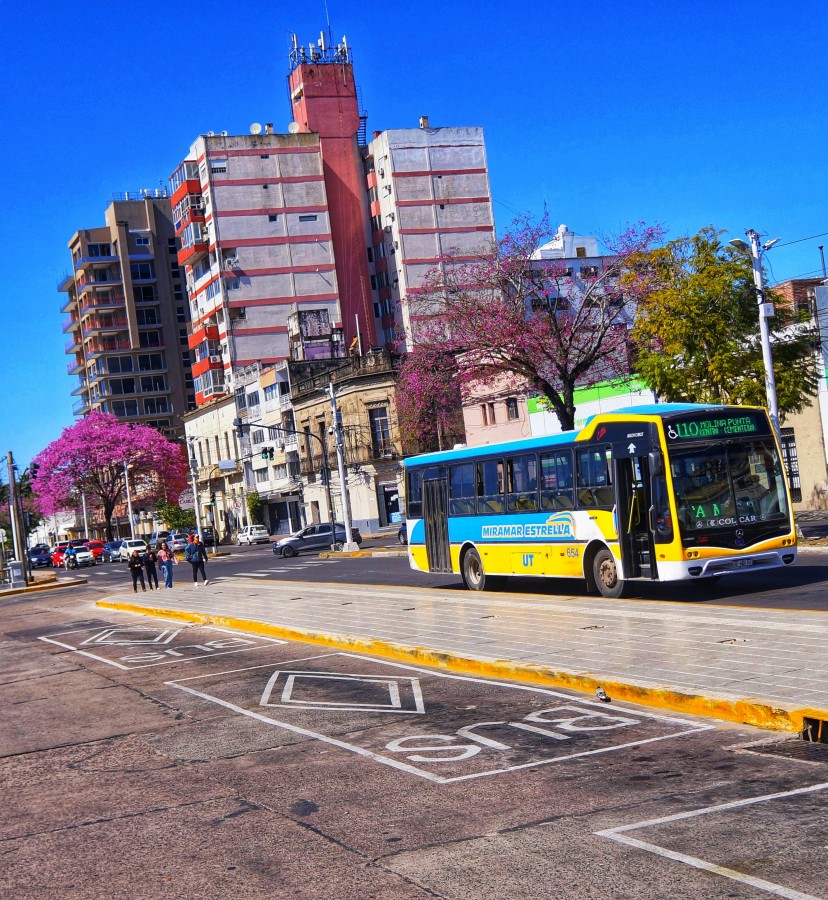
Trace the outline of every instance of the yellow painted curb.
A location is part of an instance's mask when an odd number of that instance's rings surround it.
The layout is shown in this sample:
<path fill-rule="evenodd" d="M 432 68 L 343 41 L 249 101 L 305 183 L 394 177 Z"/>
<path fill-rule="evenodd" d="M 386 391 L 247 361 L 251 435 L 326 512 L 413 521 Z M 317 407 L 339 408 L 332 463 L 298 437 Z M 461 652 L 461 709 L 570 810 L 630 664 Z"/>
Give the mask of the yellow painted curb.
<path fill-rule="evenodd" d="M 96 603 L 98 607 L 244 631 L 257 634 L 364 653 L 464 674 L 564 688 L 591 694 L 600 686 L 611 698 L 672 711 L 744 724 L 766 729 L 800 733 L 805 717 L 828 720 L 828 711 L 811 708 L 787 709 L 756 698 L 719 698 L 687 693 L 670 688 L 652 687 L 602 678 L 592 673 L 573 673 L 539 665 L 502 660 L 483 660 L 460 656 L 449 652 L 345 635 L 331 635 L 233 617 L 183 610 L 173 610 L 131 603 L 101 600 Z"/>

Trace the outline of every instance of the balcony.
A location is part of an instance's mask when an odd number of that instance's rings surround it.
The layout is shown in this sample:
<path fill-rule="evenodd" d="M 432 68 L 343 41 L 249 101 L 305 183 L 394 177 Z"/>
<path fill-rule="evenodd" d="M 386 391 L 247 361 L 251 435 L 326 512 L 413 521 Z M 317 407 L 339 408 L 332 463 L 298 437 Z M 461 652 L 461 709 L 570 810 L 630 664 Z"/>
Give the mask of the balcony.
<path fill-rule="evenodd" d="M 84 415 L 90 411 L 90 406 L 89 402 L 86 398 L 82 398 L 74 403 L 72 407 L 73 415 L 78 416 Z"/>
<path fill-rule="evenodd" d="M 81 315 L 84 315 L 93 310 L 114 309 L 118 309 L 124 306 L 126 301 L 123 293 L 112 291 L 101 291 L 99 292 L 88 292 L 85 294 L 81 304 Z"/>
<path fill-rule="evenodd" d="M 67 313 L 76 308 L 77 300 L 76 292 L 72 286 L 66 296 L 61 299 L 59 308 L 61 313 Z"/>
<path fill-rule="evenodd" d="M 65 348 L 64 352 L 67 354 L 76 352 L 81 349 L 80 333 L 75 333 L 65 344 Z"/>
<path fill-rule="evenodd" d="M 123 330 L 128 328 L 127 320 L 125 316 L 107 316 L 99 318 L 88 318 L 84 324 L 83 329 L 84 338 L 96 332 L 116 331 Z"/>
<path fill-rule="evenodd" d="M 88 357 L 114 352 L 127 351 L 132 349 L 129 339 L 111 339 L 113 340 L 93 341 L 88 344 L 86 348 Z"/>
<path fill-rule="evenodd" d="M 71 396 L 76 396 L 80 394 L 85 392 L 88 388 L 88 383 L 85 376 L 81 375 L 78 383 L 71 392 Z"/>
<path fill-rule="evenodd" d="M 78 321 L 76 317 L 72 316 L 68 316 L 63 320 L 62 325 L 62 332 L 66 333 L 78 327 Z"/>
<path fill-rule="evenodd" d="M 81 271 L 96 265 L 109 265 L 120 262 L 118 255 L 108 255 L 106 256 L 87 256 L 79 257 L 75 262 L 75 271 Z"/>
<path fill-rule="evenodd" d="M 100 290 L 121 285 L 121 278 L 120 273 L 106 273 L 105 277 L 94 280 L 83 279 L 78 283 L 77 288 L 79 295 L 92 290 Z"/>
<path fill-rule="evenodd" d="M 76 358 L 75 360 L 67 364 L 67 374 L 71 376 L 77 374 L 84 367 L 85 363 L 82 358 Z"/>

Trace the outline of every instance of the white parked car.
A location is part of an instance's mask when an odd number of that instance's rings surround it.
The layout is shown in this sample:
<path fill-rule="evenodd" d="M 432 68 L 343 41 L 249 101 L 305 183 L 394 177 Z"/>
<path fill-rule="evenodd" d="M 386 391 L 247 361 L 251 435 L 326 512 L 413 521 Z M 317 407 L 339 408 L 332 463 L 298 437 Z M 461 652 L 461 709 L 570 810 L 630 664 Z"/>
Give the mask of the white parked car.
<path fill-rule="evenodd" d="M 140 554 L 146 553 L 148 547 L 145 541 L 141 539 L 128 539 L 123 541 L 119 550 L 121 561 L 126 562 L 132 555 L 135 550 L 138 550 Z"/>
<path fill-rule="evenodd" d="M 237 536 L 237 543 L 240 547 L 243 543 L 249 545 L 255 543 L 268 543 L 270 539 L 269 531 L 262 525 L 251 525 L 240 530 Z"/>

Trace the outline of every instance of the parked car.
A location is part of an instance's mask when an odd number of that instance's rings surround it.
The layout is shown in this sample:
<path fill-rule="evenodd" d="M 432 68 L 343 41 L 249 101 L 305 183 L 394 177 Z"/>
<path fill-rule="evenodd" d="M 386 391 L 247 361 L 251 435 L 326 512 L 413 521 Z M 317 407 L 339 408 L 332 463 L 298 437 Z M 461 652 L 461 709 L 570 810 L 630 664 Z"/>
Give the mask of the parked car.
<path fill-rule="evenodd" d="M 346 533 L 344 525 L 335 524 L 335 532 L 332 536 L 331 524 L 327 523 L 318 523 L 299 530 L 290 535 L 280 539 L 273 544 L 273 551 L 275 555 L 287 558 L 293 557 L 301 552 L 314 551 L 318 552 L 330 549 L 332 545 L 340 546 L 346 542 Z M 351 535 L 352 541 L 361 544 L 362 538 L 358 528 L 351 528 Z"/>
<path fill-rule="evenodd" d="M 202 534 L 202 541 L 205 546 L 215 546 L 215 534 L 213 526 L 205 526 L 201 528 Z"/>
<path fill-rule="evenodd" d="M 137 550 L 143 555 L 148 549 L 146 542 L 142 539 L 127 539 L 122 542 L 119 551 L 119 556 L 120 560 L 126 562 L 131 557 L 133 552 Z"/>
<path fill-rule="evenodd" d="M 398 540 L 401 545 L 407 545 L 407 522 L 403 521 L 399 529 L 398 534 Z"/>
<path fill-rule="evenodd" d="M 175 552 L 185 550 L 187 545 L 189 542 L 189 534 L 182 532 L 171 535 L 167 542 L 169 549 Z"/>
<path fill-rule="evenodd" d="M 66 540 L 67 541 L 59 541 L 51 552 L 52 565 L 58 567 L 63 565 L 63 558 L 65 551 L 70 545 L 70 541 Z"/>
<path fill-rule="evenodd" d="M 92 551 L 84 544 L 76 546 L 74 540 L 71 545 L 65 549 L 63 557 L 63 564 L 66 569 L 74 569 L 85 566 L 92 566 L 97 565 Z"/>
<path fill-rule="evenodd" d="M 270 540 L 270 534 L 264 525 L 250 525 L 240 530 L 237 536 L 237 543 L 240 547 L 243 543 L 249 545 L 255 543 L 268 543 Z"/>
<path fill-rule="evenodd" d="M 91 540 L 86 543 L 87 548 L 92 552 L 96 562 L 103 561 L 103 550 L 105 546 L 105 542 L 95 540 Z"/>
<path fill-rule="evenodd" d="M 153 550 L 158 550 L 164 541 L 168 541 L 171 533 L 169 530 L 159 530 L 153 532 L 150 536 L 148 543 L 149 548 Z"/>
<path fill-rule="evenodd" d="M 39 544 L 37 547 L 31 548 L 28 552 L 32 567 L 35 568 L 41 566 L 52 566 L 52 555 L 49 548 Z"/>
<path fill-rule="evenodd" d="M 119 540 L 107 542 L 104 545 L 102 553 L 102 561 L 107 562 L 118 561 L 120 558 L 120 547 L 123 541 Z"/>

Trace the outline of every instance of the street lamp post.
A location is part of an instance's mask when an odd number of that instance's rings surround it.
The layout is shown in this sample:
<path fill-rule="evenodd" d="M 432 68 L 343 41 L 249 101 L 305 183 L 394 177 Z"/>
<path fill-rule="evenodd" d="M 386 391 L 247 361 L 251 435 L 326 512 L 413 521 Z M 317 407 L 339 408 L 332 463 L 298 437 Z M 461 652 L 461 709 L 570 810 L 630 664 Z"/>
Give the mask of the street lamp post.
<path fill-rule="evenodd" d="M 754 280 L 757 297 L 761 345 L 765 374 L 767 405 L 776 436 L 780 439 L 780 430 L 776 386 L 768 321 L 774 314 L 773 304 L 765 302 L 764 283 L 761 260 L 764 253 L 780 240 L 779 237 L 760 244 L 760 236 L 755 230 L 749 229 L 745 232 L 750 241 L 749 245 L 741 239 L 730 240 L 730 244 L 738 250 L 751 256 Z"/>
<path fill-rule="evenodd" d="M 349 552 L 356 552 L 360 548 L 352 539 L 352 523 L 350 502 L 344 458 L 344 441 L 341 414 L 338 409 L 336 398 L 336 388 L 332 380 L 327 391 L 330 400 L 334 433 L 336 441 L 337 462 L 338 466 L 345 532 L 345 541 L 343 545 L 343 550 Z"/>
<path fill-rule="evenodd" d="M 124 468 L 128 516 L 129 520 L 130 536 L 131 540 L 135 539 L 134 529 L 133 512 L 129 482 L 128 465 L 126 461 L 124 461 Z"/>
<path fill-rule="evenodd" d="M 193 493 L 197 532 L 200 540 L 203 544 L 203 535 L 200 512 L 197 480 L 198 460 L 194 455 L 189 459 L 191 482 Z M 192 437 L 187 439 L 191 452 L 194 454 L 193 448 L 194 440 Z"/>

